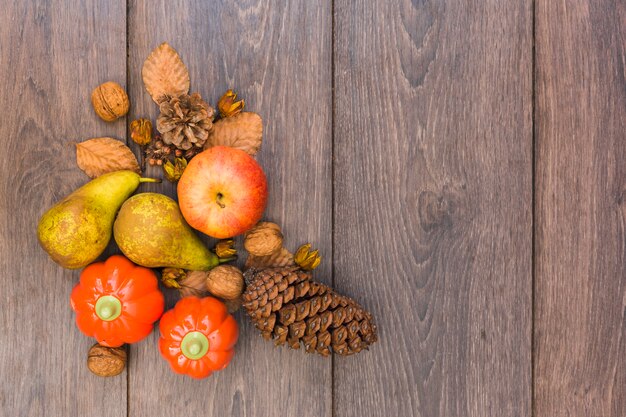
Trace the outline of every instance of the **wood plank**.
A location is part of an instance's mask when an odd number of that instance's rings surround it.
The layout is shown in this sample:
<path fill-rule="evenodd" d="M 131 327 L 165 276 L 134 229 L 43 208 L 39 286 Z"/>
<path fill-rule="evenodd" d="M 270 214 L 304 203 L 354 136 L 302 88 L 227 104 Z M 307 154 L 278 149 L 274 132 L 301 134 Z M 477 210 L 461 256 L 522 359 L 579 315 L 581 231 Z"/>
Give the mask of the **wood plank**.
<path fill-rule="evenodd" d="M 283 224 L 287 244 L 294 248 L 304 241 L 313 241 L 329 260 L 331 253 L 331 49 L 331 3 L 324 1 L 270 1 L 182 2 L 137 0 L 130 5 L 130 89 L 137 101 L 132 116 L 157 116 L 157 109 L 143 88 L 140 72 L 144 60 L 152 49 L 165 40 L 179 51 L 190 70 L 192 91 L 199 91 L 213 106 L 226 88 L 235 88 L 250 110 L 260 112 L 265 124 L 264 144 L 258 158 L 268 175 L 271 196 L 265 218 Z M 131 416 L 180 416 L 181 410 L 190 415 L 276 416 L 280 415 L 329 416 L 331 412 L 331 361 L 302 352 L 276 348 L 263 340 L 241 311 L 236 317 L 241 326 L 236 357 L 227 369 L 201 382 L 175 375 L 157 352 L 157 334 L 132 349 L 129 397 Z M 330 283 L 331 264 L 327 260 L 319 275 Z M 174 196 L 174 187 L 159 187 Z"/>
<path fill-rule="evenodd" d="M 126 2 L 121 0 L 103 2 L 94 0 L 76 1 L 51 0 L 46 2 L 4 1 L 0 18 L 0 78 L 2 82 L 0 135 L 5 154 L 0 160 L 0 264 L 3 272 L 0 278 L 0 328 L 0 414 L 26 416 L 74 416 L 85 415 L 126 416 L 126 373 L 113 378 L 99 378 L 89 372 L 86 365 L 87 352 L 94 340 L 86 337 L 77 329 L 69 304 L 70 291 L 77 282 L 80 271 L 66 271 L 48 258 L 37 242 L 36 231 L 38 220 L 45 210 L 89 179 L 75 165 L 75 152 L 71 143 L 92 137 L 107 135 L 123 138 L 125 134 L 125 120 L 110 124 L 100 121 L 90 106 L 91 90 L 103 81 L 112 80 L 125 84 L 126 74 Z"/>
<path fill-rule="evenodd" d="M 626 414 L 626 397 L 624 389 L 626 378 L 626 343 L 624 336 L 626 281 L 626 144 L 624 137 L 626 126 L 626 88 L 624 64 L 626 57 L 626 4 L 614 0 L 558 2 L 539 0 L 536 6 L 536 258 L 535 309 L 535 416 L 622 416 Z"/>
<path fill-rule="evenodd" d="M 353 358 L 335 358 L 335 416 L 528 416 L 531 410 L 532 84 L 532 1 L 442 2 L 336 0 L 335 123 L 334 139 L 335 171 L 334 286 L 370 307 L 378 321 L 380 340 L 370 351 Z"/>

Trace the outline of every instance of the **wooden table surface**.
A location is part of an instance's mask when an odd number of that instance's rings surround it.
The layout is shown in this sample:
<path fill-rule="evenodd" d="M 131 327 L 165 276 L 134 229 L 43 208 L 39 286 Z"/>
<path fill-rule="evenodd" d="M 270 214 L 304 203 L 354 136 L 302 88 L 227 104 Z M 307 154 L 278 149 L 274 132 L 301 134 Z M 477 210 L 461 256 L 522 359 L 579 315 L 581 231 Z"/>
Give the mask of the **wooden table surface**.
<path fill-rule="evenodd" d="M 0 139 L 5 153 L 0 159 L 0 416 L 398 416 L 445 417 L 464 416 L 609 417 L 626 415 L 626 206 L 626 3 L 619 0 L 498 0 L 476 1 L 363 0 L 187 1 L 109 0 L 0 0 Z M 47 258 L 36 240 L 36 220 L 50 206 L 88 179 L 76 166 L 73 142 L 108 135 L 128 142 L 128 123 L 138 117 L 156 117 L 156 108 L 141 83 L 141 67 L 149 51 L 165 40 L 180 52 L 190 71 L 192 86 L 213 104 L 227 88 L 234 87 L 265 123 L 264 144 L 258 158 L 270 178 L 270 202 L 265 217 L 282 225 L 291 248 L 309 240 L 319 247 L 325 260 L 314 276 L 363 303 L 376 316 L 380 340 L 371 350 L 352 357 L 324 358 L 273 346 L 262 339 L 241 311 L 237 314 L 241 335 L 234 361 L 226 370 L 200 382 L 173 374 L 157 352 L 157 333 L 130 348 L 129 366 L 121 376 L 105 379 L 92 376 L 84 363 L 91 340 L 79 333 L 67 300 L 80 272 L 63 270 Z M 122 83 L 133 102 L 129 116 L 111 124 L 97 119 L 88 100 L 92 89 L 108 79 Z M 175 195 L 172 184 L 140 187 Z"/>

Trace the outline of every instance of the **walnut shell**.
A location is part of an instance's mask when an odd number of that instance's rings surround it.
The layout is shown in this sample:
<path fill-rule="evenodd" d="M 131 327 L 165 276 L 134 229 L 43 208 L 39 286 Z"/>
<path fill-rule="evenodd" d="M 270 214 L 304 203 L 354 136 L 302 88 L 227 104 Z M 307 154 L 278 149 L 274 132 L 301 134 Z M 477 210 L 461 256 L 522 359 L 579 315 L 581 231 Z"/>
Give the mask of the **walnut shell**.
<path fill-rule="evenodd" d="M 243 293 L 244 280 L 242 272 L 236 267 L 231 265 L 220 265 L 210 270 L 207 276 L 206 283 L 206 287 L 210 293 L 218 297 L 228 300 L 237 299 Z"/>
<path fill-rule="evenodd" d="M 127 114 L 129 110 L 130 104 L 129 99 L 127 94 L 121 85 L 113 81 L 109 81 L 100 85 L 93 90 L 91 97 L 92 104 L 97 115 L 107 122 L 111 122 Z"/>
<path fill-rule="evenodd" d="M 260 222 L 252 229 L 245 234 L 244 245 L 245 249 L 253 256 L 268 256 L 282 248 L 283 238 L 280 228 L 277 224 L 269 222 Z"/>
<path fill-rule="evenodd" d="M 97 343 L 90 348 L 88 355 L 87 364 L 90 371 L 96 375 L 103 377 L 115 376 L 119 374 L 124 370 L 127 358 L 125 346 L 114 348 L 103 346 Z"/>
<path fill-rule="evenodd" d="M 185 277 L 178 282 L 180 286 L 179 291 L 181 297 L 194 296 L 201 297 L 205 295 L 207 290 L 206 283 L 208 272 L 204 271 L 188 271 Z"/>

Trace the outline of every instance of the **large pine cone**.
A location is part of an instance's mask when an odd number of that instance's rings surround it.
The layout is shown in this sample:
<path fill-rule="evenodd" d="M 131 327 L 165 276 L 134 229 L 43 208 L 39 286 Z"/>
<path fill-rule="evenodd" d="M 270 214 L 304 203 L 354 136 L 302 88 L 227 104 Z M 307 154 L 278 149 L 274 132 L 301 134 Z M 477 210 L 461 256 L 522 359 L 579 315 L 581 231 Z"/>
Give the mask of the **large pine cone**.
<path fill-rule="evenodd" d="M 286 342 L 292 349 L 298 349 L 302 341 L 307 352 L 316 352 L 326 357 L 332 352 L 343 355 L 349 355 L 360 351 L 377 341 L 376 327 L 370 314 L 350 298 L 338 294 L 328 286 L 311 280 L 311 274 L 295 267 L 265 269 L 260 271 L 249 269 L 244 275 L 249 285 L 243 295 L 244 307 L 265 339 L 274 339 L 276 345 L 282 345 Z"/>
<path fill-rule="evenodd" d="M 209 134 L 213 127 L 213 123 L 214 109 L 205 102 L 197 92 L 191 95 L 184 94 L 176 97 L 166 97 L 161 101 L 159 105 L 161 113 L 157 119 L 157 130 L 161 133 L 163 142 L 174 145 L 177 149 L 187 150 L 193 147 L 202 148 L 208 138 Z"/>

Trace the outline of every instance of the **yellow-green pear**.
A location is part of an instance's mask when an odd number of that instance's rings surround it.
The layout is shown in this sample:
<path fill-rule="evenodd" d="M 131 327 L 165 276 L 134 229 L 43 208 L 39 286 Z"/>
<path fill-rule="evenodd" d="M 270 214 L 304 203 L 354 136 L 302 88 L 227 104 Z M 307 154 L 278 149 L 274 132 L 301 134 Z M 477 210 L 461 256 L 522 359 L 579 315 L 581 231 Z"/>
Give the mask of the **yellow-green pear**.
<path fill-rule="evenodd" d="M 209 270 L 220 263 L 220 259 L 207 248 L 184 219 L 177 203 L 172 199 L 162 194 L 150 193 L 141 193 L 130 198 L 122 205 L 114 225 L 114 238 L 121 251 L 131 260 L 135 263 L 149 268 L 172 267 L 190 270 Z"/>
<path fill-rule="evenodd" d="M 111 237 L 112 228 L 116 213 L 125 200 L 135 191 L 141 182 L 157 182 L 153 179 L 144 178 L 132 171 L 117 171 L 99 176 L 73 192 L 43 214 L 39 222 L 37 233 L 40 244 L 53 260 L 65 268 L 72 269 L 82 268 L 95 260 L 106 248 Z"/>

